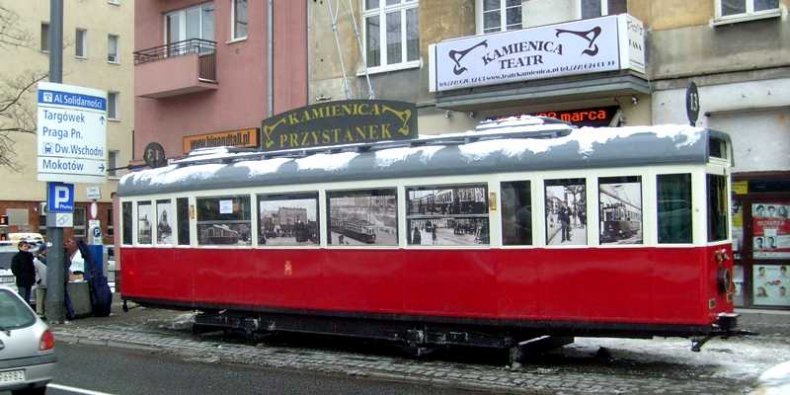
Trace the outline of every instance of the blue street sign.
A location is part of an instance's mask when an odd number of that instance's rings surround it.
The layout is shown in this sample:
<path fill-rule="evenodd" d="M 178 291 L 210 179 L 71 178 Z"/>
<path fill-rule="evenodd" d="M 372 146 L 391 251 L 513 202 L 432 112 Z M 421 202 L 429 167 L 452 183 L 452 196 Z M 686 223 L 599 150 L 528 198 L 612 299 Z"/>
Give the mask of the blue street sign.
<path fill-rule="evenodd" d="M 55 182 L 48 182 L 47 207 L 49 213 L 72 213 L 74 209 L 74 185 L 65 183 Z"/>

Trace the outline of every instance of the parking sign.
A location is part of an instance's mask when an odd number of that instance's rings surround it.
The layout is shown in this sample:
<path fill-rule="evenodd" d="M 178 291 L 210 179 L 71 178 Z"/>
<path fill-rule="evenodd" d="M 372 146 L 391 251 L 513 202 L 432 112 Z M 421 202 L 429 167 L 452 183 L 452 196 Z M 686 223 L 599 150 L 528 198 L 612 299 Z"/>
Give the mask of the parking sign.
<path fill-rule="evenodd" d="M 74 208 L 74 185 L 65 183 L 55 182 L 48 182 L 47 208 L 49 213 L 72 213 Z"/>

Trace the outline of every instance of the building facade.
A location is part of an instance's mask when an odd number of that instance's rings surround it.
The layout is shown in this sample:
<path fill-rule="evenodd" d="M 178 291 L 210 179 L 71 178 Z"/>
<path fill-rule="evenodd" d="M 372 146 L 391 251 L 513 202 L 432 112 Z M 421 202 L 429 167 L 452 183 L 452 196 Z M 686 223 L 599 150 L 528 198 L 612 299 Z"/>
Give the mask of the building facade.
<path fill-rule="evenodd" d="M 206 1 L 190 0 L 137 0 L 135 5 L 135 119 L 134 164 L 150 163 L 180 157 L 193 149 L 226 145 L 241 147 L 257 147 L 260 143 L 260 125 L 263 118 L 306 104 L 307 85 L 306 72 L 306 2 L 227 0 Z"/>
<path fill-rule="evenodd" d="M 107 153 L 108 157 L 108 182 L 100 186 L 101 196 L 97 203 L 96 218 L 101 221 L 105 243 L 111 243 L 114 231 L 111 195 L 116 189 L 118 180 L 132 156 L 133 106 L 132 74 L 133 70 L 132 47 L 133 6 L 129 0 L 92 0 L 76 2 L 64 1 L 63 41 L 63 83 L 108 91 Z M 0 5 L 11 27 L 0 34 L 15 33 L 23 39 L 16 45 L 0 45 L 0 73 L 3 77 L 2 89 L 4 96 L 13 90 L 9 83 L 45 78 L 49 68 L 49 32 L 50 4 L 49 0 L 17 1 L 3 0 Z M 35 232 L 46 233 L 46 217 L 42 207 L 46 201 L 46 183 L 37 181 L 37 133 L 13 133 L 6 134 L 13 143 L 15 170 L 2 168 L 4 188 L 0 188 L 0 214 L 7 216 L 8 226 L 0 226 L 0 234 L 16 232 Z M 87 196 L 87 184 L 76 184 L 75 193 L 74 229 L 66 231 L 66 236 L 87 237 L 91 201 Z M 35 125 L 36 103 L 35 84 L 21 98 L 23 104 L 18 116 L 29 116 L 30 125 Z M 0 129 L 15 121 L 0 118 Z"/>
<path fill-rule="evenodd" d="M 729 132 L 734 146 L 733 236 L 738 262 L 736 303 L 743 307 L 790 308 L 787 274 L 790 264 L 790 124 L 788 22 L 788 0 L 672 0 L 659 2 L 644 0 L 470 0 L 330 1 L 308 2 L 309 34 L 309 102 L 370 98 L 416 102 L 420 135 L 471 130 L 480 120 L 526 114 L 550 115 L 578 125 L 619 126 L 690 122 L 686 109 L 688 88 L 693 82 L 698 88 L 699 114 L 695 124 Z"/>

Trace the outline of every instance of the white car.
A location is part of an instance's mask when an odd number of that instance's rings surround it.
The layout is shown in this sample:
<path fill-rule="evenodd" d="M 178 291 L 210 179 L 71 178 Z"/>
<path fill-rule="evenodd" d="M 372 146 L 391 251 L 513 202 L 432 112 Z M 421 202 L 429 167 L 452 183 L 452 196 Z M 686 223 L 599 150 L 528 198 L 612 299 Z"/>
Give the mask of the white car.
<path fill-rule="evenodd" d="M 44 321 L 39 318 L 26 302 L 11 288 L 0 284 L 0 391 L 10 390 L 14 395 L 29 394 L 44 394 L 46 390 L 46 385 L 51 381 L 57 359 L 54 350 L 55 340 L 52 332 Z"/>

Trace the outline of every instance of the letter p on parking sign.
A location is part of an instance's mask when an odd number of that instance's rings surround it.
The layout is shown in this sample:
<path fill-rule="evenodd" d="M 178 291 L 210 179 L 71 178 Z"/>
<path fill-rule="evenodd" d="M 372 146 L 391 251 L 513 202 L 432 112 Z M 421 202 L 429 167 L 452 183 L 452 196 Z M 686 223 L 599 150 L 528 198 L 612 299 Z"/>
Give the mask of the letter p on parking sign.
<path fill-rule="evenodd" d="M 74 206 L 74 185 L 70 184 L 55 182 L 48 182 L 48 195 L 47 204 L 48 212 L 55 213 L 72 213 Z"/>

